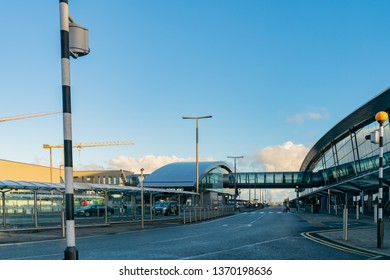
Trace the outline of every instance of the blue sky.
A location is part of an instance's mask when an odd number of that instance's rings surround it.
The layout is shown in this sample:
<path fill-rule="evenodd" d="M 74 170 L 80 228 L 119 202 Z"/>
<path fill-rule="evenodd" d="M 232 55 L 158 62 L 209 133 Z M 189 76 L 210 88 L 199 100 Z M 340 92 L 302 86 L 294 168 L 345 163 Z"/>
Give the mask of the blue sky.
<path fill-rule="evenodd" d="M 320 0 L 316 1 L 214 0 L 132 0 L 98 1 L 84 0 L 69 2 L 69 11 L 75 21 L 89 29 L 90 55 L 71 61 L 73 143 L 132 140 L 136 145 L 128 146 L 83 148 L 80 153 L 74 150 L 74 166 L 79 169 L 96 168 L 122 168 L 138 172 L 142 166 L 150 171 L 162 164 L 179 160 L 193 160 L 195 156 L 195 121 L 182 120 L 182 116 L 214 115 L 212 119 L 199 121 L 199 151 L 201 160 L 223 160 L 229 162 L 227 156 L 241 155 L 245 157 L 237 167 L 239 171 L 281 169 L 298 169 L 303 156 L 320 137 L 345 116 L 387 88 L 390 80 L 390 23 L 387 19 L 390 1 L 342 1 Z M 0 46 L 1 64 L 0 68 L 1 116 L 5 116 L 62 110 L 59 20 L 59 1 L 42 0 L 38 1 L 6 1 L 0 9 L 2 42 Z M 62 114 L 1 123 L 2 146 L 0 158 L 31 163 L 49 164 L 49 151 L 42 148 L 43 144 L 57 145 L 63 143 Z M 55 165 L 61 164 L 61 150 L 55 150 L 52 157 Z"/>

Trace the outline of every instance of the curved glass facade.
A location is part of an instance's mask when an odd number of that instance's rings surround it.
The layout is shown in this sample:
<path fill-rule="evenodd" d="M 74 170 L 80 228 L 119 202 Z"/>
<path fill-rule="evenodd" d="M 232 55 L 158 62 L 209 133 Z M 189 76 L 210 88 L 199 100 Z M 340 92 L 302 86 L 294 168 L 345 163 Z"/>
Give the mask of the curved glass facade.
<path fill-rule="evenodd" d="M 301 193 L 302 197 L 311 195 L 322 196 L 328 196 L 329 192 L 341 194 L 350 194 L 364 197 L 367 193 L 374 197 L 378 189 L 379 147 L 379 143 L 374 143 L 365 137 L 379 130 L 379 125 L 375 118 L 376 113 L 380 111 L 389 111 L 388 107 L 382 107 L 389 105 L 390 95 L 390 90 L 385 91 L 355 111 L 337 125 L 320 139 L 308 154 L 301 166 L 301 171 L 317 173 L 323 178 L 323 182 L 320 188 L 308 188 Z M 390 128 L 388 119 L 384 124 L 384 135 L 383 142 L 384 156 L 383 160 L 384 172 L 384 180 L 390 179 L 390 155 Z"/>
<path fill-rule="evenodd" d="M 216 167 L 209 171 L 201 180 L 199 185 L 200 189 L 205 190 L 211 191 L 216 190 L 222 190 L 224 186 L 224 176 L 230 172 L 226 169 L 221 167 Z"/>
<path fill-rule="evenodd" d="M 327 169 L 352 163 L 353 171 L 357 173 L 371 169 L 377 166 L 379 151 L 379 145 L 365 139 L 366 136 L 378 129 L 379 125 L 375 121 L 373 123 L 349 135 L 349 136 L 334 144 L 332 143 L 331 147 L 322 155 L 317 163 L 313 167 L 313 171 L 317 172 L 321 170 Z M 390 143 L 386 140 L 390 137 L 389 125 L 387 121 L 384 126 L 384 153 L 389 152 Z"/>
<path fill-rule="evenodd" d="M 378 124 L 375 122 L 351 134 L 347 137 L 336 143 L 332 143 L 331 147 L 326 151 L 312 167 L 313 171 L 322 174 L 326 185 L 334 183 L 373 170 L 377 170 L 379 166 L 379 145 L 365 139 L 365 136 L 378 129 Z M 386 122 L 384 126 L 384 166 L 390 161 L 390 144 L 387 140 L 390 136 L 390 131 L 388 122 Z"/>

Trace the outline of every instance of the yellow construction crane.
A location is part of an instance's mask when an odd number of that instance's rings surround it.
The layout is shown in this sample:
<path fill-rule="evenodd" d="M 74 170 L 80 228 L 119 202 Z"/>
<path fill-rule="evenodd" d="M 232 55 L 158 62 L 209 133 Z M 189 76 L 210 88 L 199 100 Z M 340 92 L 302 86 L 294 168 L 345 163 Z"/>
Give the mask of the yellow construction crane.
<path fill-rule="evenodd" d="M 131 141 L 111 141 L 109 142 L 99 142 L 83 143 L 79 143 L 75 144 L 71 147 L 76 148 L 80 151 L 83 148 L 88 147 L 107 146 L 113 146 L 128 145 L 132 145 L 135 143 Z M 55 148 L 64 148 L 64 145 L 53 145 L 45 144 L 44 143 L 43 148 L 48 149 L 50 149 L 50 180 L 52 183 L 52 149 Z"/>
<path fill-rule="evenodd" d="M 60 113 L 60 111 L 56 111 L 54 112 L 39 113 L 29 114 L 24 114 L 12 116 L 2 117 L 0 118 L 0 122 L 4 122 L 8 121 L 17 120 L 28 118 L 43 116 L 48 115 L 56 114 Z"/>

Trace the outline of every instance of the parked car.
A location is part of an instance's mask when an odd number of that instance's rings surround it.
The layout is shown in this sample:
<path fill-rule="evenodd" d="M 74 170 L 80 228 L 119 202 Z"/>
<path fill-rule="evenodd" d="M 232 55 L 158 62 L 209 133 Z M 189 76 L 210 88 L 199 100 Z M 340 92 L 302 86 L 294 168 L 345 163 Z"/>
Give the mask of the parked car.
<path fill-rule="evenodd" d="M 75 212 L 75 215 L 80 217 L 81 216 L 87 217 L 92 216 L 104 216 L 105 214 L 105 206 L 103 205 L 90 205 L 81 208 Z M 110 216 L 114 213 L 114 209 L 112 207 L 108 206 L 107 207 L 107 215 Z"/>
<path fill-rule="evenodd" d="M 167 215 L 174 214 L 178 215 L 179 207 L 178 209 L 178 204 L 176 201 L 162 202 L 158 201 L 160 202 L 156 202 L 154 209 L 156 217 L 158 214 Z"/>

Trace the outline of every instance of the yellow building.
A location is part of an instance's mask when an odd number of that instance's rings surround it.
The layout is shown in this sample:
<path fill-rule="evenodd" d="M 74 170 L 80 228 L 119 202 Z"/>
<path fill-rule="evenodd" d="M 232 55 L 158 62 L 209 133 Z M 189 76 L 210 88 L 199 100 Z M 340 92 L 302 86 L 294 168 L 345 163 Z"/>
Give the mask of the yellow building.
<path fill-rule="evenodd" d="M 8 180 L 17 181 L 24 181 L 61 183 L 61 178 L 64 178 L 64 170 L 59 168 L 30 164 L 0 159 L 0 181 Z M 121 175 L 121 170 L 96 170 L 94 171 L 74 171 L 73 173 L 75 182 L 86 183 L 106 184 L 113 185 L 118 185 L 122 184 Z M 128 171 L 123 171 L 125 176 L 131 175 L 135 173 Z"/>

